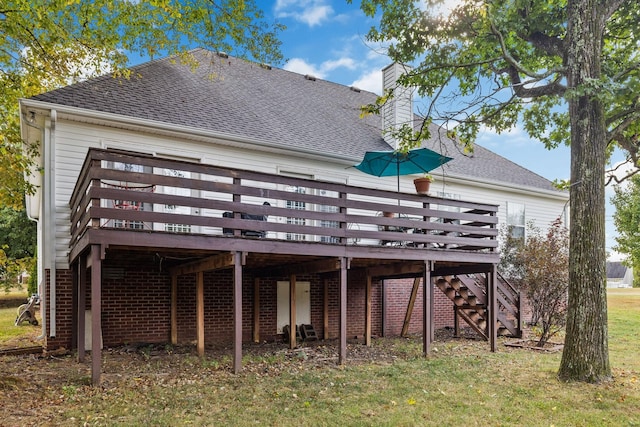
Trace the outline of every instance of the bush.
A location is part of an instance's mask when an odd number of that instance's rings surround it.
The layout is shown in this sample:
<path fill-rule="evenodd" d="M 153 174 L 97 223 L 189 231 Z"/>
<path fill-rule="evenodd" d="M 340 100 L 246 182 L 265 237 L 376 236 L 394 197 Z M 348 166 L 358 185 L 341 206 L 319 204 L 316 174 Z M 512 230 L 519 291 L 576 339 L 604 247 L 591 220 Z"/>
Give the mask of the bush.
<path fill-rule="evenodd" d="M 548 340 L 562 330 L 566 324 L 566 308 L 569 277 L 569 242 L 568 231 L 560 219 L 556 219 L 551 225 L 545 234 L 538 228 L 531 224 L 527 225 L 527 239 L 515 239 L 504 236 L 508 229 L 502 231 L 504 245 L 501 249 L 506 255 L 502 260 L 499 267 L 503 275 L 519 285 L 524 291 L 532 311 L 531 325 L 537 326 L 539 333 L 538 346 L 543 347 Z"/>

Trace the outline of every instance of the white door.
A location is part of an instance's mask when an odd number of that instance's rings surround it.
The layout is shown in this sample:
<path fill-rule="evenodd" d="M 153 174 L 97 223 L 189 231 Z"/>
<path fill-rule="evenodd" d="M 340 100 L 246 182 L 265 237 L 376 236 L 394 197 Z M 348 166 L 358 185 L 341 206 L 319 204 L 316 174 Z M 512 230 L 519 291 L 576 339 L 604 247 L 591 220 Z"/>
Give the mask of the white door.
<path fill-rule="evenodd" d="M 296 282 L 296 321 L 297 325 L 304 324 L 311 324 L 310 286 L 310 282 Z M 283 333 L 283 327 L 289 324 L 289 295 L 290 281 L 277 281 L 277 333 Z"/>

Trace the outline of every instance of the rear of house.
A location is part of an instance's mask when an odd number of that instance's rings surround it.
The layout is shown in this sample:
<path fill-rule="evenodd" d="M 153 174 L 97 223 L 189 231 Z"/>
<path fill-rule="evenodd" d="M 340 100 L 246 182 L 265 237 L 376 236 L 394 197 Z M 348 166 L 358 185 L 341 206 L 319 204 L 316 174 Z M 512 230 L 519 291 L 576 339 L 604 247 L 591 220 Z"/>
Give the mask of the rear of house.
<path fill-rule="evenodd" d="M 319 338 L 337 338 L 341 356 L 347 338 L 380 336 L 452 326 L 460 316 L 490 338 L 496 334 L 500 306 L 515 298 L 491 289 L 500 285 L 494 269 L 499 259 L 497 236 L 500 223 L 522 233 L 530 220 L 543 227 L 565 212 L 568 194 L 555 190 L 547 180 L 477 145 L 473 156 L 466 156 L 435 126 L 428 147 L 455 159 L 436 171 L 430 195 L 415 195 L 410 177 L 377 178 L 352 168 L 366 152 L 395 149 L 383 139 L 379 117 L 360 118 L 360 106 L 373 102 L 376 94 L 198 49 L 193 53 L 201 65 L 196 71 L 167 59 L 137 66 L 130 81 L 101 77 L 21 101 L 23 139 L 40 147 L 39 165 L 45 173 L 31 176 L 39 190 L 26 202 L 30 216 L 38 220 L 40 290 L 43 296 L 42 315 L 47 347 L 77 348 L 83 358 L 85 348 L 135 342 L 196 342 L 199 352 L 207 345 L 233 345 L 236 360 L 243 342 L 281 340 L 289 325 L 310 325 Z M 380 216 L 383 211 L 395 211 L 395 219 Z M 288 334 L 289 345 L 296 345 L 296 334 Z"/>

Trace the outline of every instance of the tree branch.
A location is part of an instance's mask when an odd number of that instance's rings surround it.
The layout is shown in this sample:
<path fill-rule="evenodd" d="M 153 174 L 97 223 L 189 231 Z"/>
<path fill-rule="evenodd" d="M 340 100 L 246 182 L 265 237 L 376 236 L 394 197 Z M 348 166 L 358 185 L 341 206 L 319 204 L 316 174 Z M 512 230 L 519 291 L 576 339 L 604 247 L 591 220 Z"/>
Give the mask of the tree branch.
<path fill-rule="evenodd" d="M 522 98 L 535 98 L 543 96 L 561 96 L 566 92 L 566 87 L 560 83 L 561 78 L 557 77 L 554 81 L 542 86 L 536 86 L 528 88 L 525 85 L 521 80 L 518 69 L 514 66 L 508 66 L 505 71 L 509 76 L 515 93 Z M 533 83 L 535 82 L 527 82 L 527 84 Z"/>
<path fill-rule="evenodd" d="M 552 37 L 540 32 L 535 32 L 528 35 L 522 35 L 521 37 L 526 40 L 532 43 L 536 48 L 540 49 L 549 54 L 558 56 L 564 58 L 566 52 L 566 48 L 563 40 L 556 37 Z"/>
<path fill-rule="evenodd" d="M 616 176 L 614 172 L 628 163 L 628 162 L 623 163 L 619 164 L 615 167 L 606 171 L 605 174 L 605 185 L 609 185 L 613 182 L 619 184 L 633 176 L 640 173 L 640 169 L 637 168 L 637 156 L 634 160 L 633 156 L 632 158 L 627 160 L 632 160 L 635 167 L 634 169 L 628 171 L 624 176 L 620 177 Z"/>
<path fill-rule="evenodd" d="M 617 10 L 626 1 L 633 1 L 631 0 L 600 0 L 599 5 L 602 11 L 603 18 L 603 22 L 606 22 Z"/>

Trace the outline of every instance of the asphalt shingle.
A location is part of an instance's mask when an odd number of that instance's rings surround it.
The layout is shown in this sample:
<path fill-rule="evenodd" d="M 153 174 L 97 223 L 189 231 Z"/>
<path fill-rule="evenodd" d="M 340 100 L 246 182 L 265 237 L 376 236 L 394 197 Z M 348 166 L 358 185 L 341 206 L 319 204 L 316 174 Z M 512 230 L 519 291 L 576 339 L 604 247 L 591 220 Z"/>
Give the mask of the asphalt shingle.
<path fill-rule="evenodd" d="M 153 61 L 132 68 L 132 76 L 127 79 L 102 76 L 33 97 L 40 101 L 224 133 L 234 136 L 255 139 L 287 147 L 304 149 L 321 155 L 326 153 L 356 160 L 370 150 L 380 151 L 392 149 L 381 137 L 381 119 L 377 116 L 360 117 L 360 106 L 376 101 L 376 94 L 365 91 L 356 91 L 346 86 L 319 79 L 308 79 L 302 75 L 274 67 L 269 67 L 232 57 L 223 57 L 203 49 L 196 49 L 192 53 L 201 65 L 194 69 L 171 58 Z M 432 138 L 426 145 L 455 159 L 446 165 L 445 172 L 547 190 L 555 189 L 548 180 L 478 145 L 471 156 L 464 155 L 457 144 L 432 124 Z"/>

